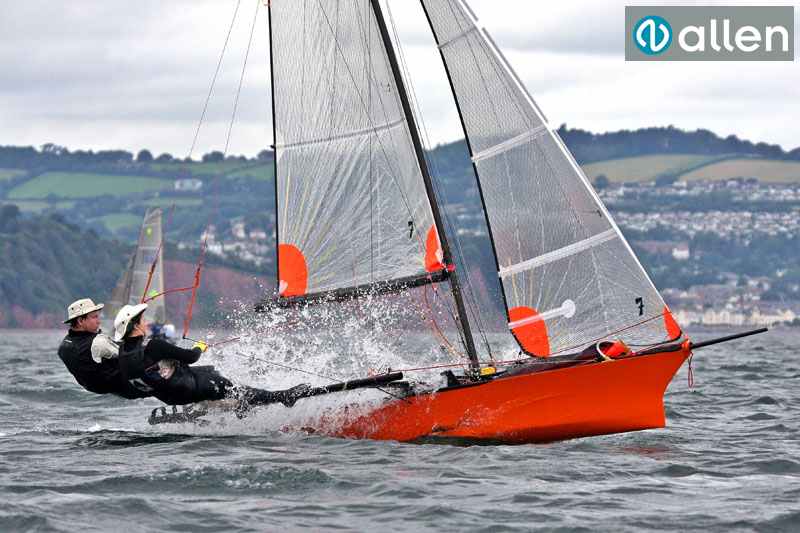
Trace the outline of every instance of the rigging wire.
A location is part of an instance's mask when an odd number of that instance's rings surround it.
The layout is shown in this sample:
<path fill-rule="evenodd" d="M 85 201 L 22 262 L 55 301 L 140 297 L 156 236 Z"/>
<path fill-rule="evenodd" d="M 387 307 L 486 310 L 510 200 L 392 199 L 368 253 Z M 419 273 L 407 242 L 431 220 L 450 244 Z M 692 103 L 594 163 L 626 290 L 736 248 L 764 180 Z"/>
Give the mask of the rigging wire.
<path fill-rule="evenodd" d="M 410 89 L 412 103 L 417 120 L 421 127 L 421 131 L 426 149 L 429 154 L 431 145 L 430 137 L 413 82 L 411 78 L 389 1 L 387 4 L 387 11 L 398 53 L 402 70 L 406 80 L 406 84 Z M 469 273 L 465 272 L 468 296 L 471 304 L 469 312 L 476 324 L 478 330 L 485 345 L 491 359 L 492 353 L 490 344 L 486 335 L 486 328 L 483 320 L 478 311 L 478 305 L 473 282 Z M 462 265 L 467 266 L 461 242 L 447 209 L 443 209 L 443 217 L 446 227 L 442 230 L 449 230 L 456 245 L 456 253 Z M 431 180 L 437 195 L 443 199 L 447 199 L 438 180 Z M 436 161 L 431 157 L 426 157 L 436 176 L 440 175 Z M 455 316 L 451 309 L 451 315 Z"/>
<path fill-rule="evenodd" d="M 241 2 L 241 0 L 237 0 L 235 8 L 224 43 L 222 50 L 220 54 L 212 80 L 198 124 L 195 133 L 187 158 L 191 159 L 193 153 L 198 139 L 200 130 L 205 118 L 208 107 L 217 78 L 219 74 L 225 53 L 235 22 Z"/>
<path fill-rule="evenodd" d="M 188 335 L 193 315 L 193 309 L 195 305 L 201 282 L 201 273 L 204 265 L 208 236 L 208 230 L 211 226 L 212 213 L 219 213 L 219 197 L 214 195 L 214 205 L 209 214 L 206 228 L 205 237 L 201 246 L 199 258 L 194 278 L 194 282 L 191 287 L 164 292 L 175 292 L 181 290 L 191 290 L 192 294 L 187 306 L 182 338 L 186 340 L 193 340 Z M 250 30 L 249 37 L 230 120 L 227 132 L 223 158 L 227 155 L 230 141 L 237 113 L 239 100 L 246 71 L 248 58 L 251 48 L 260 5 L 257 1 Z M 198 132 L 203 122 L 207 108 L 231 34 L 236 18 L 241 0 L 238 0 L 224 44 L 216 70 L 214 74 L 204 109 L 198 127 Z M 222 344 L 231 340 L 229 339 L 216 344 Z M 195 143 L 197 138 L 196 132 Z"/>
<path fill-rule="evenodd" d="M 204 262 L 207 243 L 208 233 L 206 233 L 206 236 L 201 246 L 200 254 L 194 277 L 191 296 L 187 306 L 186 316 L 184 320 L 183 338 L 187 339 L 188 334 L 193 315 L 193 310 L 201 280 L 201 273 Z"/>
<path fill-rule="evenodd" d="M 222 154 L 227 155 L 231 135 L 237 112 L 239 100 L 247 65 L 247 63 L 251 47 L 258 14 L 261 3 L 256 1 L 256 8 L 253 16 L 248 43 L 246 50 L 236 94 L 231 118 L 226 138 L 225 148 Z"/>

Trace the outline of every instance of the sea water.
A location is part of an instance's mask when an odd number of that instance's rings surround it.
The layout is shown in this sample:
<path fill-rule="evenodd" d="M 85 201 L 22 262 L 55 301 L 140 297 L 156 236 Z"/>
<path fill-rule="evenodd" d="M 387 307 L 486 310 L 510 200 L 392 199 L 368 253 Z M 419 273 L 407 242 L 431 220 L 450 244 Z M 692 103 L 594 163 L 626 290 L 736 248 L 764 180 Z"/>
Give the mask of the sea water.
<path fill-rule="evenodd" d="M 668 426 L 664 429 L 573 440 L 543 445 L 497 446 L 418 444 L 334 439 L 287 430 L 337 401 L 370 401 L 371 392 L 342 399 L 301 400 L 294 409 L 273 406 L 242 420 L 219 420 L 207 426 L 148 426 L 146 416 L 159 403 L 151 399 L 130 401 L 85 392 L 74 381 L 55 355 L 63 331 L 0 331 L 0 531 L 52 530 L 69 531 L 268 531 L 283 530 L 502 531 L 557 530 L 612 531 L 660 530 L 747 531 L 800 531 L 800 332 L 788 329 L 698 350 L 693 360 L 694 389 L 688 387 L 686 365 L 675 376 L 665 397 Z M 360 370 L 404 363 L 384 355 L 392 349 L 392 335 L 382 335 L 384 342 L 360 344 L 342 334 L 318 337 L 315 345 L 278 345 L 253 329 L 252 338 L 240 339 L 204 357 L 237 380 L 275 389 L 302 381 L 318 382 L 323 378 L 269 365 L 270 359 L 337 377 L 354 377 Z M 699 340 L 731 332 L 716 331 L 693 334 Z M 360 351 L 369 355 L 347 363 L 348 355 Z"/>

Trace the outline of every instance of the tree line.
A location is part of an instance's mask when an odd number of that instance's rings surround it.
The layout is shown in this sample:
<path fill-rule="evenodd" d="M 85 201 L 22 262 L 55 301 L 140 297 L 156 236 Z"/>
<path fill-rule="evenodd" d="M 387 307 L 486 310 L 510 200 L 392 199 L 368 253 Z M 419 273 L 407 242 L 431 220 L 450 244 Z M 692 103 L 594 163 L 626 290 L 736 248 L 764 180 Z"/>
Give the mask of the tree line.
<path fill-rule="evenodd" d="M 557 130 L 580 164 L 619 158 L 660 154 L 698 154 L 707 155 L 742 154 L 774 159 L 800 160 L 800 147 L 787 151 L 778 145 L 761 142 L 756 143 L 730 135 L 723 138 L 708 130 L 685 131 L 673 126 L 644 128 L 596 134 L 585 130 L 572 128 L 563 125 Z M 123 150 L 79 150 L 71 151 L 66 147 L 52 143 L 47 143 L 38 148 L 30 146 L 0 146 L 0 167 L 27 169 L 47 168 L 61 170 L 134 166 L 145 167 L 154 163 L 197 163 L 197 160 L 165 153 L 155 156 L 149 149 L 142 149 L 136 154 Z M 462 175 L 463 155 L 466 151 L 464 140 L 438 146 L 433 150 L 443 175 Z M 202 155 L 199 161 L 210 163 L 226 161 L 235 161 L 256 163 L 271 162 L 275 156 L 272 150 L 264 149 L 252 158 L 241 155 L 226 155 L 219 151 L 212 151 Z"/>

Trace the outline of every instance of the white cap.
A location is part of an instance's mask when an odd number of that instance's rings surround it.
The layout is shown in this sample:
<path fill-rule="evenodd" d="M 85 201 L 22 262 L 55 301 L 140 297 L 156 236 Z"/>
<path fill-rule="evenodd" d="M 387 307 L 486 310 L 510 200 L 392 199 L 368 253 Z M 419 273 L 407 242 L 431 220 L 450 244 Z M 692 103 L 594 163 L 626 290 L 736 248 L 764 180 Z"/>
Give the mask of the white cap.
<path fill-rule="evenodd" d="M 121 308 L 114 321 L 114 327 L 115 331 L 114 336 L 114 341 L 121 342 L 125 336 L 129 324 L 132 319 L 141 314 L 148 308 L 147 304 L 139 304 L 137 305 L 126 305 Z"/>
<path fill-rule="evenodd" d="M 104 303 L 96 304 L 90 298 L 86 298 L 75 301 L 67 307 L 68 318 L 64 322 L 65 324 L 74 319 L 88 314 L 94 311 L 100 310 L 104 307 Z"/>

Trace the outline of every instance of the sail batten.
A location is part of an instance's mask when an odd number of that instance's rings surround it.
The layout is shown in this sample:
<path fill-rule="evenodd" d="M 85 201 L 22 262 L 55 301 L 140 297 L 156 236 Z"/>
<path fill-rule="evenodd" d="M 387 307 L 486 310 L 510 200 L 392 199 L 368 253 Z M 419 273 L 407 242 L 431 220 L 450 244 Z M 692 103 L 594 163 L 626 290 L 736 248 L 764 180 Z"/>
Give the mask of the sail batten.
<path fill-rule="evenodd" d="M 470 33 L 479 30 L 474 26 L 465 30 L 458 34 L 453 36 L 446 41 L 438 45 L 439 49 L 443 49 L 449 45 L 466 36 Z"/>
<path fill-rule="evenodd" d="M 484 159 L 490 158 L 501 154 L 519 145 L 534 139 L 539 136 L 545 134 L 547 128 L 543 125 L 539 126 L 500 143 L 485 149 L 478 153 L 474 154 L 471 158 L 473 162 L 478 162 Z"/>
<path fill-rule="evenodd" d="M 277 148 L 288 149 L 326 143 L 333 141 L 357 137 L 373 135 L 381 131 L 391 129 L 400 126 L 404 124 L 404 120 L 400 119 L 384 124 L 379 124 L 372 127 L 339 134 L 338 135 L 305 141 L 292 144 L 276 145 Z"/>
<path fill-rule="evenodd" d="M 585 239 L 520 263 L 501 268 L 498 275 L 503 278 L 528 270 L 533 269 L 578 253 L 618 237 L 617 231 L 610 229 Z"/>

